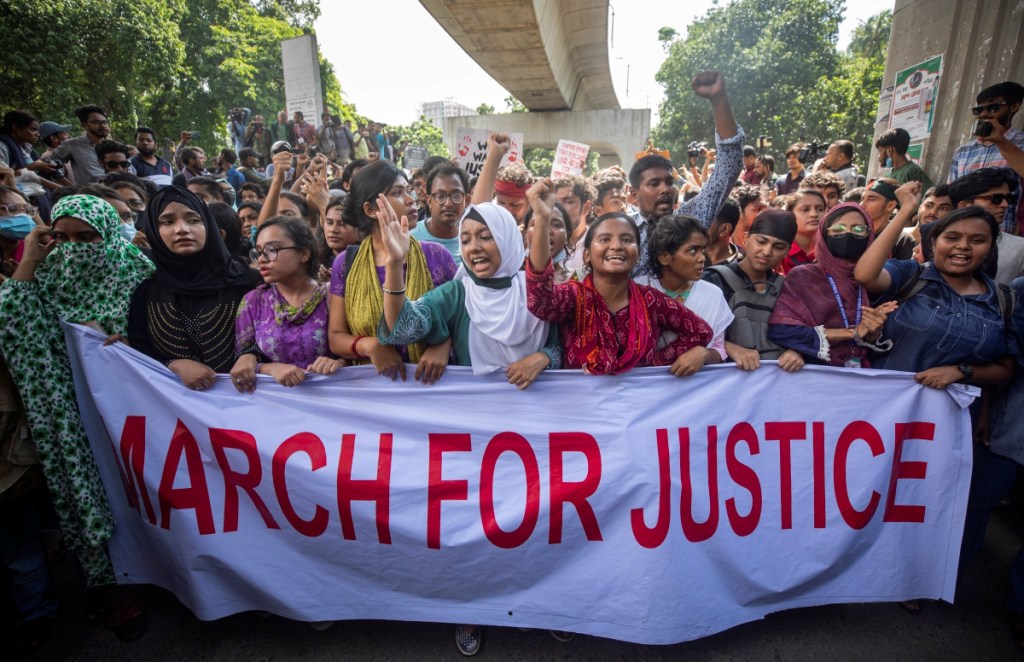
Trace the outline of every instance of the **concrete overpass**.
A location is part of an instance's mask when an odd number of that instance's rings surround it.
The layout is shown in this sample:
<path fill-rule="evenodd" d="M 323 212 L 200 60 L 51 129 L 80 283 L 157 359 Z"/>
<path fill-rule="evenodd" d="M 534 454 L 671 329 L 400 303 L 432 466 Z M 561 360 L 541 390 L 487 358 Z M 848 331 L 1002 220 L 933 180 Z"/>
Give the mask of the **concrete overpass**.
<path fill-rule="evenodd" d="M 642 150 L 650 130 L 650 110 L 621 110 L 612 81 L 609 64 L 607 0 L 419 0 L 446 32 L 489 74 L 532 112 L 480 117 L 462 117 L 444 121 L 445 140 L 452 149 L 457 125 L 524 133 L 524 147 L 554 148 L 560 138 L 584 142 L 602 154 L 614 153 L 627 169 L 632 164 L 634 152 Z"/>

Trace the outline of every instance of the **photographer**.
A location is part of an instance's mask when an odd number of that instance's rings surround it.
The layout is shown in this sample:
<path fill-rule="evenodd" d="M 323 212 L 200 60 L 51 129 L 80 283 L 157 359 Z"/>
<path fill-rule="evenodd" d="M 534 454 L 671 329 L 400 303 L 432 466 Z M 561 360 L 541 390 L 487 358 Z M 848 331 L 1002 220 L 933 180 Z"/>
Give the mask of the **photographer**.
<path fill-rule="evenodd" d="M 251 113 L 251 109 L 235 107 L 230 110 L 228 116 L 229 120 L 227 128 L 233 142 L 236 153 L 245 147 L 245 135 L 247 126 Z"/>
<path fill-rule="evenodd" d="M 856 167 L 852 162 L 854 151 L 854 144 L 847 140 L 839 140 L 830 144 L 820 164 L 840 177 L 843 181 L 846 191 L 858 187 L 858 173 Z"/>
<path fill-rule="evenodd" d="M 258 156 L 262 165 L 269 164 L 271 155 L 271 147 L 274 141 L 271 131 L 265 126 L 265 122 L 262 115 L 255 115 L 246 129 L 245 136 L 245 146 L 251 148 Z M 238 150 L 239 156 L 243 150 Z"/>
<path fill-rule="evenodd" d="M 999 167 L 1012 169 L 1015 173 L 1015 184 L 1010 192 L 1019 196 L 1022 190 L 1021 179 L 1024 175 L 1024 133 L 1011 126 L 1012 119 L 1024 101 L 1024 87 L 1018 83 L 1007 81 L 983 89 L 976 97 L 977 106 L 972 108 L 972 113 L 978 118 L 973 127 L 972 133 L 975 139 L 958 147 L 953 156 L 947 182 L 952 182 L 970 172 L 987 167 Z M 1019 220 L 1021 205 L 1015 201 L 1009 205 L 1003 218 L 1002 231 L 1014 234 L 1020 234 Z"/>

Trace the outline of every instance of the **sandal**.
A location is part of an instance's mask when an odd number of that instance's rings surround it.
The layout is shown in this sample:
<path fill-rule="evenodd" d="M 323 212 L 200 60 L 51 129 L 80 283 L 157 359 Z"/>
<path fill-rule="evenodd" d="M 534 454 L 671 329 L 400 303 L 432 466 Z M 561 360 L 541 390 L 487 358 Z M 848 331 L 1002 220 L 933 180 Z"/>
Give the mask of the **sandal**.
<path fill-rule="evenodd" d="M 917 616 L 921 614 L 923 610 L 922 602 L 916 599 L 914 600 L 903 601 L 896 604 L 904 611 L 913 616 Z"/>

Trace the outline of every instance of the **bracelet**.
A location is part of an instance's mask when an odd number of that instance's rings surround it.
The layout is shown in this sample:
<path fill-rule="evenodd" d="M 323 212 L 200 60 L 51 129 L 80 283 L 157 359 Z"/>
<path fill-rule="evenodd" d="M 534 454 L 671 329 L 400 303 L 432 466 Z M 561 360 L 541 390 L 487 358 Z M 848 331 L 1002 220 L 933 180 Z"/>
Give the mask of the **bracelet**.
<path fill-rule="evenodd" d="M 890 351 L 893 346 L 893 342 L 891 339 L 883 340 L 880 339 L 875 343 L 862 339 L 856 329 L 855 327 L 853 330 L 853 341 L 856 345 L 882 353 Z"/>
<path fill-rule="evenodd" d="M 355 358 L 359 359 L 363 359 L 367 358 L 367 357 L 359 353 L 357 347 L 357 343 L 368 336 L 357 336 L 352 342 L 350 346 L 350 352 Z"/>
<path fill-rule="evenodd" d="M 408 287 L 404 287 L 399 290 L 390 290 L 382 286 L 382 290 L 385 294 L 394 295 L 401 295 L 406 293 Z"/>

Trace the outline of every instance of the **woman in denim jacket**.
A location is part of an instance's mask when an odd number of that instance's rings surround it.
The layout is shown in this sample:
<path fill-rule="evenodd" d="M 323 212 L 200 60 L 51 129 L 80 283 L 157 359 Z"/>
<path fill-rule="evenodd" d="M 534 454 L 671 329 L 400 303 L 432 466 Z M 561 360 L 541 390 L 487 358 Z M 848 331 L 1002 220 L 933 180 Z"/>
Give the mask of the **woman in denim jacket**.
<path fill-rule="evenodd" d="M 857 264 L 853 276 L 878 302 L 897 299 L 909 280 L 918 279 L 913 295 L 900 303 L 897 311 L 886 320 L 883 335 L 894 342 L 891 351 L 874 357 L 872 367 L 915 372 L 917 381 L 926 386 L 942 389 L 957 381 L 982 386 L 1001 386 L 1011 379 L 1018 350 L 1016 335 L 1005 323 L 1000 301 L 1006 299 L 1008 292 L 1000 294 L 997 284 L 981 270 L 989 253 L 994 249 L 1000 228 L 992 216 L 978 206 L 960 208 L 938 222 L 931 234 L 933 257 L 931 262 L 921 265 L 912 260 L 886 260 L 911 214 L 899 214 L 868 248 Z M 903 208 L 915 208 L 920 196 L 918 184 L 910 183 L 897 190 Z"/>

